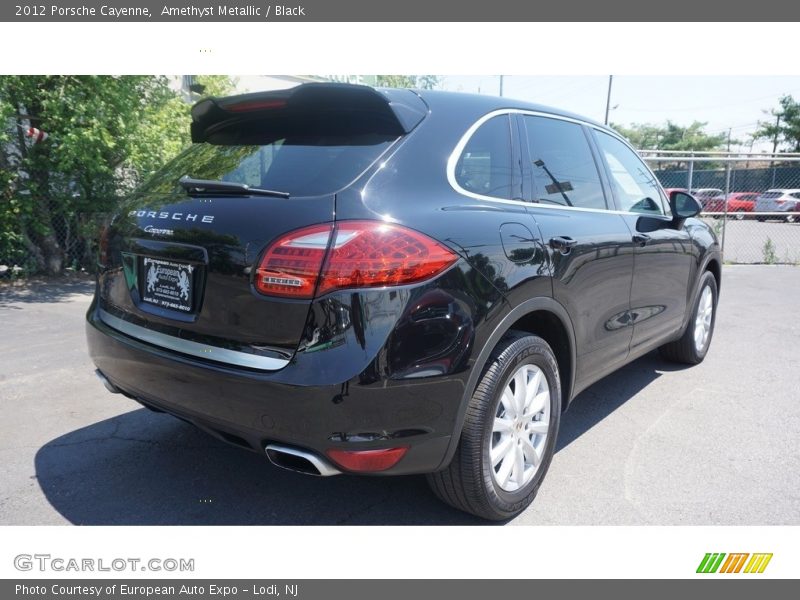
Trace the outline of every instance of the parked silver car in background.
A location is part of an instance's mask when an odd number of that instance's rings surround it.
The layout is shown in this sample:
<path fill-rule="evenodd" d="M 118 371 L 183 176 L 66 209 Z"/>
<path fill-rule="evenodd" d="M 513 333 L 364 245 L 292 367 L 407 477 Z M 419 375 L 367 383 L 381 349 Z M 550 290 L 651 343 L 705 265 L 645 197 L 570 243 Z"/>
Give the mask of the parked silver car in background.
<path fill-rule="evenodd" d="M 755 213 L 787 213 L 786 216 L 776 215 L 757 215 L 758 221 L 764 221 L 768 219 L 780 219 L 790 223 L 800 221 L 800 189 L 783 189 L 778 188 L 765 191 L 756 199 L 755 208 Z"/>

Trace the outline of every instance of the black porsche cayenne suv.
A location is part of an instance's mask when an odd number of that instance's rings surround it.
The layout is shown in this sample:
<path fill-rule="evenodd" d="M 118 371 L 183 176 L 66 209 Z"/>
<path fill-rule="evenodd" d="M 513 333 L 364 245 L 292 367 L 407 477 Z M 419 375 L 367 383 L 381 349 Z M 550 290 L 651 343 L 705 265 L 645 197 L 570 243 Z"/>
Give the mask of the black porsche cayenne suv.
<path fill-rule="evenodd" d="M 699 364 L 709 350 L 720 283 L 721 254 L 714 232 L 695 217 L 701 208 L 692 196 L 677 192 L 667 197 L 650 170 L 618 133 L 582 117 L 503 98 L 332 84 L 308 84 L 290 90 L 202 100 L 192 108 L 192 145 L 135 192 L 101 237 L 96 295 L 86 318 L 89 349 L 104 385 L 150 408 L 175 415 L 228 442 L 267 455 L 274 464 L 314 475 L 425 473 L 435 494 L 450 505 L 488 519 L 509 519 L 527 507 L 536 494 L 553 455 L 561 414 L 581 389 L 657 347 L 668 360 Z"/>

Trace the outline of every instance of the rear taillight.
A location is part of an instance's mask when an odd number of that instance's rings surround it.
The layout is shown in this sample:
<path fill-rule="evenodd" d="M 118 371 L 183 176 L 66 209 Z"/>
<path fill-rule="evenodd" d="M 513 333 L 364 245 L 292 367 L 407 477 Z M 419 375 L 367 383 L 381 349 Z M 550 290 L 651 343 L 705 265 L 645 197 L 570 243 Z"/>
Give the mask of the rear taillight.
<path fill-rule="evenodd" d="M 458 258 L 453 252 L 425 235 L 398 225 L 369 221 L 346 221 L 338 224 L 335 241 L 332 245 L 322 274 L 318 293 L 322 294 L 336 289 L 391 286 L 420 282 L 436 275 L 454 263 Z"/>
<path fill-rule="evenodd" d="M 308 227 L 290 232 L 272 244 L 265 253 L 256 271 L 255 286 L 258 291 L 268 295 L 302 299 L 309 299 L 313 296 L 329 242 L 332 229 L 332 224 L 325 224 Z"/>
<path fill-rule="evenodd" d="M 267 295 L 307 299 L 313 297 L 316 287 L 318 296 L 337 289 L 392 286 L 416 283 L 430 278 L 442 272 L 457 260 L 457 255 L 444 246 L 425 235 L 398 225 L 374 221 L 344 221 L 337 224 L 331 243 L 331 225 L 322 225 L 305 228 L 287 234 L 272 244 L 266 251 L 256 272 L 256 289 Z"/>

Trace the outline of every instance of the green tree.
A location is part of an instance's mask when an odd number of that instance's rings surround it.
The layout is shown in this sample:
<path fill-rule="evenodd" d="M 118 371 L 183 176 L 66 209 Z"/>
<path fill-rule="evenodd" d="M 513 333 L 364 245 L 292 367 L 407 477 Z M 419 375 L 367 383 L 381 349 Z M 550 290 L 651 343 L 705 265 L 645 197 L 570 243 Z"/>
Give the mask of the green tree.
<path fill-rule="evenodd" d="M 629 127 L 626 127 L 612 123 L 611 127 L 617 131 L 627 139 L 636 149 L 657 149 L 660 136 L 663 136 L 663 128 L 652 124 L 633 124 Z"/>
<path fill-rule="evenodd" d="M 65 267 L 91 264 L 90 240 L 95 237 L 98 215 L 112 212 L 122 196 L 185 146 L 189 139 L 190 106 L 170 87 L 168 78 L 148 76 L 0 76 L 0 262 L 26 260 L 26 269 L 56 274 Z M 30 126 L 47 133 L 48 138 L 37 143 L 24 134 Z M 224 92 L 226 78 L 211 78 L 216 92 Z"/>
<path fill-rule="evenodd" d="M 779 107 L 766 112 L 776 119 L 775 121 L 759 122 L 759 126 L 753 134 L 755 140 L 768 140 L 773 141 L 774 148 L 783 152 L 800 152 L 800 102 L 794 100 L 791 95 L 785 95 L 779 99 Z"/>
<path fill-rule="evenodd" d="M 689 126 L 683 127 L 668 120 L 663 125 L 647 124 L 633 124 L 628 127 L 612 124 L 613 128 L 628 139 L 636 149 L 683 151 L 706 151 L 723 149 L 728 143 L 727 134 L 723 133 L 712 135 L 705 132 L 706 123 L 695 121 Z M 738 143 L 735 139 L 730 143 Z"/>
<path fill-rule="evenodd" d="M 20 233 L 18 225 L 22 208 L 19 199 L 12 194 L 12 186 L 15 176 L 15 157 L 6 152 L 0 150 L 0 265 L 4 263 L 3 258 L 12 265 L 23 263 L 25 258 L 24 241 Z M 10 148 L 16 139 L 16 131 L 8 127 L 0 127 L 0 149 Z M 0 101 L 0 125 L 13 122 L 14 112 L 10 104 Z M 10 265 L 5 265 L 7 269 Z"/>
<path fill-rule="evenodd" d="M 440 81 L 440 77 L 435 75 L 377 75 L 377 87 L 403 88 L 434 89 Z"/>

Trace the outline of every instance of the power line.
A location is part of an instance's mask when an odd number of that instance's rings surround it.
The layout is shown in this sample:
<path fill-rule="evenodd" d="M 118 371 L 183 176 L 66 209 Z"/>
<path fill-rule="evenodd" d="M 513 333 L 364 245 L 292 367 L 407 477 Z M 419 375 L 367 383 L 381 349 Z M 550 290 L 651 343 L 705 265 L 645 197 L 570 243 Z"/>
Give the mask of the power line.
<path fill-rule="evenodd" d="M 700 106 L 680 108 L 651 108 L 641 109 L 625 107 L 625 111 L 636 112 L 682 112 L 707 109 L 720 107 L 720 103 L 716 103 L 711 105 Z M 724 106 L 736 106 L 767 99 L 776 99 L 775 93 L 770 95 L 758 97 L 731 103 L 726 101 Z M 782 94 L 785 95 L 789 95 L 797 93 L 800 93 L 800 90 L 791 90 Z"/>
<path fill-rule="evenodd" d="M 704 132 L 708 134 L 721 133 L 731 130 L 749 129 L 750 128 L 756 127 L 761 123 L 757 121 L 758 122 L 754 122 L 742 125 L 725 127 L 714 129 Z"/>

